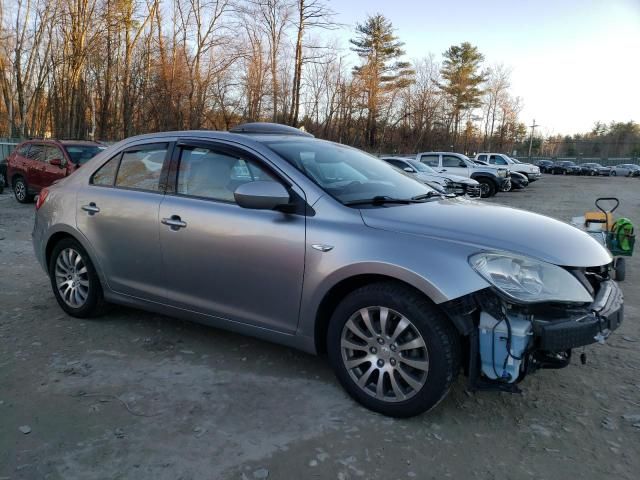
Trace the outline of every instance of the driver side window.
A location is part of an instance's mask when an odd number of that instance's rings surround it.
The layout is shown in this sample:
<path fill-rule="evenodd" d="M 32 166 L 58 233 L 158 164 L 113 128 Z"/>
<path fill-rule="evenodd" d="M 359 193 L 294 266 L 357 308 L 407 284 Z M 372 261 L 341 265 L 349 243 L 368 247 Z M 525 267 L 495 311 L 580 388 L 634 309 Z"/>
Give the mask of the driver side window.
<path fill-rule="evenodd" d="M 420 161 L 425 164 L 432 167 L 438 167 L 439 165 L 439 156 L 437 155 L 423 155 L 420 157 Z"/>
<path fill-rule="evenodd" d="M 490 158 L 489 163 L 491 164 L 502 165 L 506 165 L 507 163 L 501 156 L 497 155 L 491 155 Z"/>
<path fill-rule="evenodd" d="M 461 159 L 458 157 L 449 155 L 445 155 L 444 154 L 442 163 L 443 167 L 448 168 L 466 168 L 467 166 L 465 162 Z"/>
<path fill-rule="evenodd" d="M 278 181 L 273 175 L 253 161 L 231 153 L 216 150 L 212 148 L 192 147 L 186 147 L 181 149 L 177 183 L 177 194 L 221 201 L 235 203 L 234 192 L 241 184 L 257 181 Z"/>

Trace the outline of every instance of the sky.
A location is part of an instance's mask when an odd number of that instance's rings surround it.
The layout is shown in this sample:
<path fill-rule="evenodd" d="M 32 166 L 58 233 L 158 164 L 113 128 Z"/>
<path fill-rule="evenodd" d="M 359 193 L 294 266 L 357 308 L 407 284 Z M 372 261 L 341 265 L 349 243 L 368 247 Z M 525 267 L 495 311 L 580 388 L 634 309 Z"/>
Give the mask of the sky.
<path fill-rule="evenodd" d="M 440 63 L 442 54 L 449 46 L 467 41 L 478 47 L 488 65 L 501 63 L 512 69 L 512 95 L 523 97 L 522 121 L 529 125 L 535 120 L 543 134 L 569 134 L 590 131 L 596 121 L 640 121 L 640 0 L 449 0 L 330 0 L 329 5 L 337 14 L 336 20 L 345 25 L 338 33 L 346 49 L 356 23 L 363 22 L 368 14 L 382 13 L 392 22 L 400 40 L 404 41 L 407 59 L 421 58 L 433 52 Z"/>

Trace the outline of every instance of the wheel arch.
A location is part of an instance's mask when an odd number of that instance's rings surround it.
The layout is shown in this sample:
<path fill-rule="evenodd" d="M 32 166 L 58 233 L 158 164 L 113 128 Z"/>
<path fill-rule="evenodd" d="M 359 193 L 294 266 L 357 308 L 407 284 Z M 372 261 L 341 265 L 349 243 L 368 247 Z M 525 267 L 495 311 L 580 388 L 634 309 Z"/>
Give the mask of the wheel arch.
<path fill-rule="evenodd" d="M 316 353 L 321 354 L 326 353 L 326 349 L 327 333 L 331 317 L 340 302 L 349 294 L 357 289 L 370 284 L 384 282 L 399 284 L 416 292 L 430 301 L 436 308 L 441 309 L 431 294 L 402 279 L 392 275 L 379 273 L 367 274 L 359 274 L 343 278 L 326 291 L 315 312 L 314 333 L 314 341 Z M 449 319 L 445 312 L 445 317 Z"/>
<path fill-rule="evenodd" d="M 475 172 L 473 173 L 472 173 L 470 178 L 471 178 L 477 181 L 480 179 L 486 179 L 490 180 L 493 184 L 495 188 L 499 190 L 500 186 L 496 177 L 490 174 L 481 172 Z"/>
<path fill-rule="evenodd" d="M 64 238 L 70 238 L 78 242 L 83 247 L 87 254 L 97 273 L 103 288 L 103 289 L 108 286 L 102 267 L 92 246 L 80 232 L 67 225 L 59 224 L 46 240 L 45 245 L 43 262 L 44 260 L 45 271 L 48 272 L 51 255 L 56 244 Z"/>

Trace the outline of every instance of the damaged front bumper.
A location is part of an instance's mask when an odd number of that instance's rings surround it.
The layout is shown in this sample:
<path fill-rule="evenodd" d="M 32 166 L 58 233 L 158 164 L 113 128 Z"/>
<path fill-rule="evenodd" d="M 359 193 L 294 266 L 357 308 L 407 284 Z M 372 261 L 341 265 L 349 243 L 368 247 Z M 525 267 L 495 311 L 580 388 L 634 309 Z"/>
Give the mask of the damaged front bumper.
<path fill-rule="evenodd" d="M 516 305 L 510 303 L 490 288 L 448 303 L 444 308 L 460 332 L 469 339 L 467 371 L 471 390 L 486 389 L 519 392 L 517 385 L 528 374 L 542 368 L 561 368 L 569 364 L 572 349 L 596 343 L 604 343 L 608 336 L 622 324 L 624 313 L 623 293 L 615 281 L 607 279 L 600 283 L 593 302 L 585 306 L 556 303 L 525 305 Z"/>
<path fill-rule="evenodd" d="M 533 319 L 533 327 L 534 337 L 537 337 L 537 347 L 541 350 L 555 352 L 564 351 L 598 342 L 603 342 L 622 322 L 624 313 L 623 294 L 616 282 L 609 280 L 602 283 L 599 291 L 594 301 L 584 313 L 575 312 L 563 320 L 539 318 Z"/>

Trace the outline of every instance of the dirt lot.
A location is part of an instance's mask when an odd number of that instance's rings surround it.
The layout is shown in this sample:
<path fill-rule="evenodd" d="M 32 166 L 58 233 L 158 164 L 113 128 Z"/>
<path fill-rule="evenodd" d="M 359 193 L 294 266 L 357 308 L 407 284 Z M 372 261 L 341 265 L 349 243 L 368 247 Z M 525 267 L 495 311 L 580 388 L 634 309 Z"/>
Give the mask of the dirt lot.
<path fill-rule="evenodd" d="M 101 319 L 83 321 L 67 317 L 57 306 L 45 276 L 33 257 L 30 236 L 34 205 L 19 205 L 8 192 L 0 196 L 0 479 L 30 478 L 275 479 L 534 478 L 539 479 L 582 478 L 636 478 L 640 468 L 640 262 L 636 256 L 628 264 L 625 323 L 606 344 L 587 347 L 588 362 L 585 367 L 576 362 L 565 370 L 539 372 L 524 383 L 525 394 L 468 393 L 462 376 L 451 394 L 434 412 L 408 420 L 392 420 L 367 411 L 350 400 L 338 385 L 324 359 L 219 330 L 120 307 Z M 616 194 L 622 199 L 621 213 L 640 225 L 640 179 L 545 177 L 523 192 L 500 194 L 494 201 L 540 212 L 565 220 L 590 208 L 595 197 Z"/>

